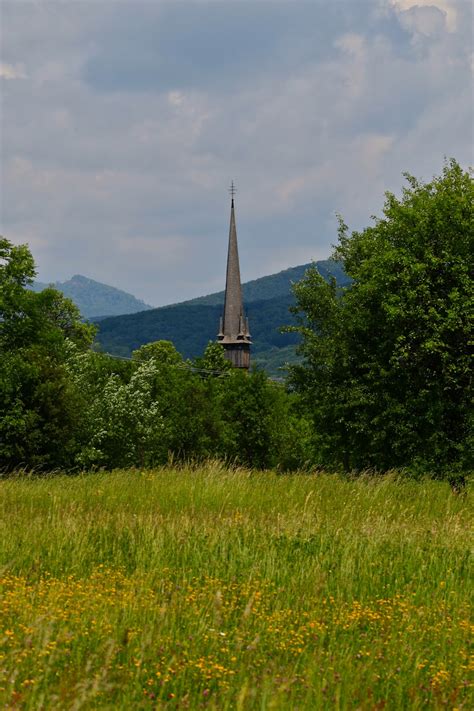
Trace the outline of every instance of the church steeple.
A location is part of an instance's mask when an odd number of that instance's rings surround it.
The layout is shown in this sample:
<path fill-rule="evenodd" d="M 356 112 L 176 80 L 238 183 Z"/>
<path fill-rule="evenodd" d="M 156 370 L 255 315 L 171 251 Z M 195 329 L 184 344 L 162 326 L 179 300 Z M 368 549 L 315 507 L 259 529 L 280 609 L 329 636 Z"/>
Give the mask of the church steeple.
<path fill-rule="evenodd" d="M 228 249 L 224 311 L 220 321 L 218 339 L 225 349 L 225 354 L 235 367 L 248 369 L 250 364 L 250 337 L 248 321 L 244 314 L 242 296 L 235 216 L 234 198 L 235 188 L 232 181 L 231 190 L 231 208 Z"/>

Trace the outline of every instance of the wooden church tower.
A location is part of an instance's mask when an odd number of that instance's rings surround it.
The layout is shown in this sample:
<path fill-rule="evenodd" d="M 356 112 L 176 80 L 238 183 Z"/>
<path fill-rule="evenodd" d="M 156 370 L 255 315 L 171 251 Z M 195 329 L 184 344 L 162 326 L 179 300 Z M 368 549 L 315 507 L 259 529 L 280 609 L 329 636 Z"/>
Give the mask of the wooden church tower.
<path fill-rule="evenodd" d="M 234 199 L 235 190 L 233 182 L 230 189 L 231 197 L 231 209 L 228 250 L 225 297 L 223 315 L 220 319 L 220 325 L 218 337 L 218 341 L 225 348 L 225 357 L 230 360 L 234 367 L 248 369 L 250 365 L 250 347 L 251 343 L 248 320 L 245 316 L 243 308 L 236 226 L 235 220 Z"/>

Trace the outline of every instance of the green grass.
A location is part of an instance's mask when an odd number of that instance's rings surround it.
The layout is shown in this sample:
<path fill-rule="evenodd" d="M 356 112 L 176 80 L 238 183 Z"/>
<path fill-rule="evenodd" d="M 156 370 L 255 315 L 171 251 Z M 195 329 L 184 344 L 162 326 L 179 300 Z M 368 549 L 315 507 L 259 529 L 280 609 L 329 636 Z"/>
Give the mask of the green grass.
<path fill-rule="evenodd" d="M 470 709 L 474 706 L 469 680 L 470 542 L 472 517 L 472 490 L 464 498 L 452 495 L 446 483 L 399 481 L 394 478 L 350 480 L 328 475 L 291 477 L 241 470 L 229 471 L 212 464 L 202 468 L 164 469 L 152 472 L 124 471 L 71 477 L 13 478 L 0 481 L 0 707 L 12 709 L 414 709 L 429 708 Z"/>

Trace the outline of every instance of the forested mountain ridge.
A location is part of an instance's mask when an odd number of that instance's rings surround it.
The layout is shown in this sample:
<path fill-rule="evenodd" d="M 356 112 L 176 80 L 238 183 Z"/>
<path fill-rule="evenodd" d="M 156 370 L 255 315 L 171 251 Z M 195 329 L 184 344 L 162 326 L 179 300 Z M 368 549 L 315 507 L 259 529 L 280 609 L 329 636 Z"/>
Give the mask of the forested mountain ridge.
<path fill-rule="evenodd" d="M 179 352 L 186 358 L 195 358 L 201 354 L 209 341 L 215 341 L 223 302 L 223 292 L 209 295 L 169 306 L 161 307 L 144 312 L 104 319 L 98 325 L 99 331 L 96 339 L 103 350 L 118 355 L 129 356 L 133 350 L 148 342 L 164 339 L 172 341 Z M 292 355 L 287 346 L 294 346 L 297 342 L 296 334 L 280 333 L 280 327 L 294 322 L 288 308 L 295 302 L 290 285 L 301 279 L 310 264 L 305 264 L 243 284 L 244 304 L 249 319 L 253 343 L 252 351 L 261 365 L 265 365 L 268 356 L 272 361 L 274 370 Z M 338 263 L 330 260 L 316 262 L 319 271 L 327 280 L 333 275 L 341 286 L 349 280 Z M 283 349 L 281 364 L 278 358 L 278 349 Z"/>
<path fill-rule="evenodd" d="M 299 266 L 288 268 L 277 273 L 246 282 L 242 286 L 244 303 L 247 304 L 254 301 L 260 301 L 288 294 L 290 289 L 290 285 L 300 280 L 311 264 L 307 263 Z M 340 264 L 329 259 L 316 262 L 320 274 L 327 279 L 331 276 L 335 277 L 338 283 L 344 285 L 348 280 Z M 192 304 L 211 305 L 224 304 L 224 291 L 196 298 L 182 303 Z"/>
<path fill-rule="evenodd" d="M 157 340 L 170 340 L 185 358 L 193 358 L 201 355 L 210 339 L 215 341 L 222 309 L 220 304 L 215 305 L 182 303 L 153 310 L 104 319 L 98 323 L 99 331 L 97 339 L 103 350 L 118 355 L 127 356 L 143 344 Z M 259 335 L 255 338 L 253 349 L 255 353 L 274 347 L 282 347 L 296 342 L 294 334 L 281 334 L 278 329 L 282 325 L 290 323 L 291 317 L 288 310 L 293 301 L 291 294 L 266 300 L 250 302 L 247 307 L 252 332 Z"/>
<path fill-rule="evenodd" d="M 87 319 L 97 319 L 103 317 L 134 313 L 151 309 L 152 307 L 143 301 L 120 289 L 99 282 L 81 275 L 75 275 L 70 279 L 64 282 L 55 282 L 52 286 L 69 298 L 77 305 L 83 317 Z M 40 292 L 49 285 L 41 282 L 34 282 L 31 288 L 36 292 Z"/>

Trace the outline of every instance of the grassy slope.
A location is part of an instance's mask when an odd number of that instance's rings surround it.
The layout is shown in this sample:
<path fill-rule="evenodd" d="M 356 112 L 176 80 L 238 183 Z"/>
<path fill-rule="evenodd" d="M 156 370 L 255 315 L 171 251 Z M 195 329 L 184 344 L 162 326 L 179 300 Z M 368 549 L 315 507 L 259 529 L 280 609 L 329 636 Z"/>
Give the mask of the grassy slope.
<path fill-rule="evenodd" d="M 271 473 L 230 472 L 213 465 L 198 471 L 117 472 L 72 478 L 12 479 L 0 482 L 0 706 L 21 709 L 175 708 L 256 709 L 370 709 L 473 708 L 467 681 L 469 527 L 472 520 L 472 491 L 465 500 L 450 494 L 448 486 L 438 482 L 351 481 L 329 476 L 277 476 Z"/>

